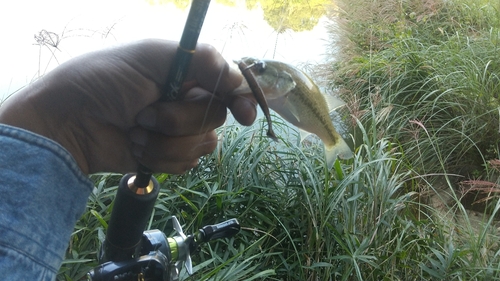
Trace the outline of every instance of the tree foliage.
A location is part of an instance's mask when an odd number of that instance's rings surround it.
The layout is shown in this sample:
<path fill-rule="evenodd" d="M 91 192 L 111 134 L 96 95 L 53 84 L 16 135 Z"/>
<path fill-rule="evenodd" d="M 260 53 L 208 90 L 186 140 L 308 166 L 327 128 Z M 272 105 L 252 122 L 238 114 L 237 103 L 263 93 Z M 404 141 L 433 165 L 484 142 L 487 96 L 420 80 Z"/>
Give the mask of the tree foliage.
<path fill-rule="evenodd" d="M 170 3 L 173 3 L 178 9 L 185 10 L 190 5 L 191 1 L 189 0 L 146 0 L 147 3 L 151 5 L 162 5 Z"/>
<path fill-rule="evenodd" d="M 320 18 L 325 15 L 328 6 L 333 4 L 332 0 L 282 0 L 278 1 L 272 0 L 245 0 L 244 2 L 247 9 L 251 10 L 259 6 L 262 7 L 264 14 L 264 19 L 276 32 L 281 33 L 290 30 L 297 32 L 311 30 L 317 25 Z M 169 3 L 173 3 L 178 8 L 184 10 L 190 5 L 191 0 L 145 0 L 152 5 L 160 5 Z M 227 6 L 233 7 L 238 5 L 238 0 L 216 0 L 216 2 Z"/>
<path fill-rule="evenodd" d="M 259 0 L 260 3 L 264 12 L 264 18 L 269 25 L 276 31 L 280 33 L 290 30 L 297 32 L 311 30 L 317 25 L 319 20 L 326 12 L 326 7 L 332 4 L 332 1 L 326 0 L 310 0 L 306 1 L 296 0 L 283 0 L 279 1 L 271 0 Z"/>

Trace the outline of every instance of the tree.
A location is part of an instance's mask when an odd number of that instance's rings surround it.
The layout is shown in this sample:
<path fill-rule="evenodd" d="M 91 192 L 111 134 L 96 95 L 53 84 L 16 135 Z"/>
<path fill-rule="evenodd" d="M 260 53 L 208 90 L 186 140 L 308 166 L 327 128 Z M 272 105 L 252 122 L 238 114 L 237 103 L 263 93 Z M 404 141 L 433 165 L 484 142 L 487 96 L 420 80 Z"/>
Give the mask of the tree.
<path fill-rule="evenodd" d="M 290 30 L 297 32 L 309 30 L 313 29 L 317 25 L 319 20 L 326 12 L 326 6 L 334 3 L 330 0 L 282 0 L 278 1 L 272 0 L 259 0 L 260 3 L 264 12 L 264 18 L 269 25 L 274 28 L 275 32 L 282 33 L 288 30 Z"/>
<path fill-rule="evenodd" d="M 256 8 L 260 4 L 264 13 L 264 20 L 279 34 L 283 33 L 289 30 L 296 32 L 311 30 L 317 25 L 319 20 L 326 12 L 328 5 L 333 5 L 333 0 L 277 0 L 245 0 L 245 7 L 250 10 Z M 160 5 L 169 3 L 173 3 L 178 9 L 185 10 L 190 4 L 191 0 L 145 0 L 152 5 Z M 239 0 L 214 0 L 218 3 L 232 7 L 237 6 Z"/>
<path fill-rule="evenodd" d="M 147 3 L 151 5 L 161 5 L 165 4 L 172 3 L 179 9 L 184 10 L 188 7 L 190 6 L 191 1 L 189 0 L 146 0 Z"/>

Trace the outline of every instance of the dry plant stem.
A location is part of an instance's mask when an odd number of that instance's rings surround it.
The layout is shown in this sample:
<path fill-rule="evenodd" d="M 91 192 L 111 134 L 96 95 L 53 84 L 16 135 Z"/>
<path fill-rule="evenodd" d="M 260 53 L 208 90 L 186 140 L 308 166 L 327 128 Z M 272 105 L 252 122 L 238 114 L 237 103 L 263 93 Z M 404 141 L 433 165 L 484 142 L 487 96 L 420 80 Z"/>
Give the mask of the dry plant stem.
<path fill-rule="evenodd" d="M 248 66 L 248 65 L 242 61 L 238 62 L 238 66 L 243 75 L 247 82 L 252 92 L 263 112 L 267 120 L 268 126 L 267 136 L 271 138 L 275 141 L 279 141 L 273 130 L 272 126 L 272 122 L 268 105 L 262 89 L 257 82 L 253 73 L 250 69 L 255 66 L 253 65 Z"/>

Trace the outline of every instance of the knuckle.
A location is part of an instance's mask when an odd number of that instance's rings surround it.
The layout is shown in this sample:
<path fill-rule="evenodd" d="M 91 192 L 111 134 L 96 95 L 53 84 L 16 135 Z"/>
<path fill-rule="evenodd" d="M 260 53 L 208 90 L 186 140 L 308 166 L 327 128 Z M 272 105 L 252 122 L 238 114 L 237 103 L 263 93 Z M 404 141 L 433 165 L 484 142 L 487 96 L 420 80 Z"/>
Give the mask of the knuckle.
<path fill-rule="evenodd" d="M 199 43 L 197 46 L 197 51 L 205 56 L 209 55 L 214 57 L 219 54 L 215 47 L 210 44 L 204 43 Z"/>

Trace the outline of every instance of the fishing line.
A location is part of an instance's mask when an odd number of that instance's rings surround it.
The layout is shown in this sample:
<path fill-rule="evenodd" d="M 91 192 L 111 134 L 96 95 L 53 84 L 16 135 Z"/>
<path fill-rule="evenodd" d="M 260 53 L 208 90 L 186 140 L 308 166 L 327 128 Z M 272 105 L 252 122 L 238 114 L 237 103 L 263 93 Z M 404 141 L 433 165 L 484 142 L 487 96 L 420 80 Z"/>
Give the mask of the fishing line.
<path fill-rule="evenodd" d="M 221 70 L 219 73 L 216 83 L 212 92 L 212 97 L 211 97 L 207 106 L 207 111 L 206 109 L 205 114 L 201 125 L 199 134 L 201 135 L 202 133 L 202 129 L 206 123 L 208 116 L 209 110 L 213 103 L 213 101 L 215 98 L 217 89 L 218 89 L 222 76 L 224 69 L 221 69 Z M 206 134 L 208 132 L 208 128 L 207 131 L 203 132 L 203 134 Z M 221 107 L 219 106 L 215 109 L 219 109 Z"/>
<path fill-rule="evenodd" d="M 210 100 L 205 113 L 202 124 L 201 124 L 199 132 L 200 135 L 206 134 L 208 133 L 208 129 L 204 133 L 202 129 L 207 122 L 209 115 L 208 117 L 209 110 L 213 103 L 213 100 L 216 96 L 217 90 L 219 87 L 222 76 L 224 72 L 224 68 L 223 67 L 220 71 L 216 81 L 216 83 L 211 93 L 213 95 Z M 230 32 L 227 34 L 220 52 L 219 51 L 220 56 L 223 56 L 226 46 L 228 41 L 233 38 L 232 34 L 234 29 L 230 28 Z M 222 133 L 222 137 L 224 134 L 226 121 L 224 124 L 224 130 Z M 221 99 L 224 100 L 225 96 L 222 96 Z M 222 93 L 224 95 L 229 93 Z M 231 68 L 231 65 L 227 66 Z M 218 108 L 215 109 L 219 109 L 219 106 Z M 202 139 L 202 137 L 199 138 Z"/>

